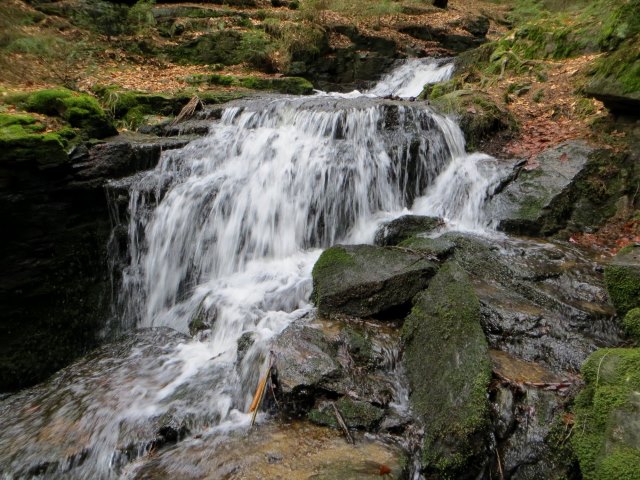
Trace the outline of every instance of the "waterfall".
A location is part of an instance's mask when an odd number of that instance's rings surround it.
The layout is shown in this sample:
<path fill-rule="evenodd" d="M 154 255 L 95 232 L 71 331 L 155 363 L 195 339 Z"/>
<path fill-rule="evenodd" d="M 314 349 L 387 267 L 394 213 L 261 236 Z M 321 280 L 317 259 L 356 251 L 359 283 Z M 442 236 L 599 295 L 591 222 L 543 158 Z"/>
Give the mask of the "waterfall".
<path fill-rule="evenodd" d="M 370 241 L 379 221 L 411 211 L 441 215 L 463 227 L 481 228 L 489 222 L 481 215 L 483 201 L 496 179 L 491 157 L 465 154 L 463 134 L 453 120 L 437 115 L 421 102 L 381 99 L 377 96 L 415 97 L 426 83 L 444 80 L 452 73 L 452 63 L 410 60 L 365 94 L 336 95 L 320 93 L 311 97 L 277 97 L 239 101 L 227 106 L 220 120 L 212 121 L 208 135 L 180 149 L 164 152 L 156 169 L 136 176 L 130 183 L 128 265 L 123 272 L 119 302 L 123 323 L 132 327 L 168 327 L 186 333 L 193 321 L 210 324 L 210 332 L 187 342 L 168 343 L 152 360 L 141 363 L 142 353 L 136 350 L 109 368 L 112 382 L 94 388 L 80 380 L 59 390 L 66 398 L 81 395 L 87 408 L 79 414 L 77 431 L 87 431 L 83 439 L 92 449 L 75 475 L 79 478 L 110 478 L 116 476 L 114 454 L 124 426 L 180 411 L 200 427 L 235 428 L 250 421 L 246 412 L 262 366 L 267 360 L 270 340 L 295 320 L 310 314 L 311 270 L 322 249 L 338 242 Z M 25 425 L 6 423 L 0 446 L 12 445 L 10 459 L 2 462 L 12 466 L 21 455 L 39 456 Z M 48 416 L 34 426 L 67 422 L 73 406 L 43 406 Z M 184 404 L 182 392 L 199 388 L 205 377 L 207 388 L 198 395 L 197 404 Z M 255 342 L 239 361 L 238 340 L 249 334 Z M 25 445 L 23 454 L 16 445 Z"/>

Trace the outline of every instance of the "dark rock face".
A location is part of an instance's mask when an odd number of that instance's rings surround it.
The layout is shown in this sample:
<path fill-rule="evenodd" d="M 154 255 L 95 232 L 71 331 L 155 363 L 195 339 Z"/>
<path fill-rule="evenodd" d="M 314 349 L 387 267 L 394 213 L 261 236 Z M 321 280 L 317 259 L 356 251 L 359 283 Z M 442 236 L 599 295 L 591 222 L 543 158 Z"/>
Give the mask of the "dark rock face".
<path fill-rule="evenodd" d="M 622 341 L 621 333 L 610 321 L 613 312 L 607 301 L 599 266 L 572 249 L 551 244 L 543 245 L 527 242 L 499 245 L 475 237 L 456 234 L 448 234 L 444 236 L 457 245 L 453 258 L 470 274 L 482 307 L 482 324 L 491 347 L 507 352 L 523 360 L 540 363 L 553 372 L 560 374 L 578 370 L 589 354 L 600 345 L 614 345 Z"/>
<path fill-rule="evenodd" d="M 522 169 L 514 181 L 510 183 L 496 199 L 495 206 L 499 220 L 498 229 L 512 233 L 523 234 L 551 234 L 562 228 L 562 222 L 570 213 L 572 206 L 566 199 L 572 186 L 587 164 L 589 156 L 594 150 L 584 143 L 568 142 L 560 146 L 546 151 L 536 157 L 530 170 Z"/>
<path fill-rule="evenodd" d="M 163 149 L 176 148 L 185 144 L 186 139 L 165 139 L 159 140 L 116 137 L 113 141 L 82 145 L 55 162 L 41 163 L 37 158 L 4 162 L 0 167 L 0 220 L 5 227 L 3 238 L 3 260 L 4 272 L 0 285 L 0 391 L 10 390 L 35 383 L 60 368 L 95 344 L 101 327 L 110 314 L 110 287 L 107 263 L 107 245 L 111 228 L 104 184 L 107 179 L 118 178 L 155 165 Z"/>
<path fill-rule="evenodd" d="M 441 218 L 413 215 L 406 215 L 384 224 L 376 231 L 374 243 L 379 246 L 386 246 L 397 245 L 415 235 L 428 233 L 439 227 L 445 225 Z"/>
<path fill-rule="evenodd" d="M 621 201 L 626 202 L 632 193 L 636 171 L 633 156 L 625 153 L 620 154 L 604 149 L 597 150 L 580 141 L 570 141 L 543 152 L 532 160 L 530 166 L 520 169 L 513 180 L 492 201 L 490 207 L 496 214 L 498 229 L 510 233 L 530 235 L 552 235 L 564 229 L 587 231 L 596 228 L 613 215 L 621 208 Z"/>
<path fill-rule="evenodd" d="M 384 415 L 399 416 L 390 406 L 390 402 L 397 397 L 397 383 L 393 378 L 392 366 L 384 354 L 385 349 L 393 348 L 399 338 L 343 325 L 338 334 L 325 332 L 320 324 L 292 324 L 280 335 L 273 345 L 273 350 L 276 355 L 277 383 L 279 399 L 286 413 L 298 416 L 305 415 L 316 424 L 338 427 L 334 411 L 331 402 L 335 402 L 348 427 L 373 431 L 379 427 Z M 403 420 L 406 424 L 407 418 L 395 422 L 401 429 Z"/>
<path fill-rule="evenodd" d="M 355 246 L 336 246 L 324 251 L 313 269 L 313 278 L 315 301 L 320 315 L 327 316 L 338 314 L 352 315 L 363 318 L 393 316 L 393 310 L 406 308 L 406 304 L 411 301 L 414 295 L 423 289 L 436 271 L 436 264 L 425 256 L 400 249 L 363 245 Z"/>

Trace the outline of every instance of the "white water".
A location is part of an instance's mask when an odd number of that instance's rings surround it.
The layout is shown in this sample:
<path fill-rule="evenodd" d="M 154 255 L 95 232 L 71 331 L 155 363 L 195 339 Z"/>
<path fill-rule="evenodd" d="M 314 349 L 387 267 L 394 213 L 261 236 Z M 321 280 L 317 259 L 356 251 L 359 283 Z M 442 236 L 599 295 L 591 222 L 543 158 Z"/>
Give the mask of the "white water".
<path fill-rule="evenodd" d="M 491 157 L 465 154 L 463 136 L 453 120 L 438 116 L 419 103 L 379 102 L 372 95 L 416 96 L 425 83 L 447 79 L 454 67 L 430 61 L 411 61 L 382 80 L 366 97 L 352 98 L 327 95 L 245 102 L 226 109 L 221 120 L 212 124 L 209 135 L 182 148 L 165 153 L 156 169 L 141 176 L 130 190 L 129 252 L 131 260 L 123 275 L 121 300 L 124 322 L 138 327 L 167 326 L 186 333 L 191 319 L 204 314 L 215 318 L 209 336 L 178 345 L 158 363 L 128 366 L 111 393 L 107 404 L 94 397 L 92 408 L 83 413 L 83 422 L 91 427 L 85 432 L 95 454 L 86 461 L 78 478 L 115 477 L 111 456 L 121 436 L 120 425 L 186 407 L 175 392 L 207 379 L 207 391 L 193 412 L 206 411 L 208 425 L 238 426 L 247 424 L 246 411 L 272 339 L 292 322 L 310 312 L 311 270 L 322 249 L 338 242 L 370 242 L 379 222 L 410 212 L 413 203 L 414 212 L 444 216 L 457 228 L 480 229 L 488 224 L 482 213 L 482 202 L 497 180 Z M 256 342 L 237 366 L 237 339 L 250 332 Z M 53 417 L 65 422 L 65 413 L 57 412 Z"/>
<path fill-rule="evenodd" d="M 370 90 L 366 93 L 379 97 L 391 96 L 402 98 L 413 98 L 418 96 L 422 91 L 425 85 L 441 82 L 449 79 L 454 71 L 454 63 L 441 61 L 432 59 L 409 59 L 392 72 L 386 75 Z"/>

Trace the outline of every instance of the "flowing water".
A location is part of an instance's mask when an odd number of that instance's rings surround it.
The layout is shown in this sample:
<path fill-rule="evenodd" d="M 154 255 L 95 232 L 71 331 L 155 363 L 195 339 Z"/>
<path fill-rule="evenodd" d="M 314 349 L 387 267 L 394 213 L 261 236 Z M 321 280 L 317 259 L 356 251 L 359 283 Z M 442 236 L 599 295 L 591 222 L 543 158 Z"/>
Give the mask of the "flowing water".
<path fill-rule="evenodd" d="M 170 327 L 173 331 L 157 330 L 165 347 L 128 345 L 107 361 L 89 360 L 52 386 L 42 386 L 17 394 L 0 404 L 0 417 L 6 420 L 0 438 L 0 472 L 7 478 L 40 474 L 50 478 L 58 474 L 75 478 L 116 478 L 121 464 L 152 447 L 136 444 L 138 424 L 169 415 L 188 415 L 192 431 L 207 428 L 226 430 L 248 425 L 246 412 L 271 340 L 296 319 L 310 314 L 311 270 L 322 249 L 338 242 L 370 242 L 379 223 L 411 211 L 442 216 L 458 229 L 479 230 L 491 224 L 482 211 L 484 199 L 499 180 L 499 170 L 492 157 L 465 154 L 463 134 L 453 120 L 436 115 L 420 102 L 376 98 L 381 96 L 416 97 L 425 83 L 446 80 L 454 68 L 450 63 L 414 60 L 400 67 L 365 94 L 332 95 L 323 93 L 310 97 L 277 97 L 239 101 L 227 107 L 219 121 L 212 121 L 209 134 L 183 148 L 164 153 L 157 167 L 130 182 L 128 265 L 123 273 L 118 301 L 124 327 Z M 187 333 L 193 320 L 212 324 L 210 333 L 189 340 L 174 331 Z M 249 331 L 257 340 L 238 365 L 237 340 Z M 30 408 L 12 412 L 26 402 Z"/>

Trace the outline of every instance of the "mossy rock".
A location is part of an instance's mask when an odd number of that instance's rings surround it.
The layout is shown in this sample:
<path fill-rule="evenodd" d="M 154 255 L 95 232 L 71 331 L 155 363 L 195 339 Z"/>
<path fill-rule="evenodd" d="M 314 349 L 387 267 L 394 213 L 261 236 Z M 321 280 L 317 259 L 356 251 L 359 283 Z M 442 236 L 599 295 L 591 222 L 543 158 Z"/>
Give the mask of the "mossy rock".
<path fill-rule="evenodd" d="M 176 93 L 153 93 L 121 89 L 116 86 L 96 86 L 93 91 L 101 100 L 107 109 L 111 112 L 115 119 L 123 122 L 128 129 L 135 129 L 146 122 L 149 116 L 169 117 L 178 115 L 182 109 L 194 96 L 198 96 L 204 104 L 220 104 L 243 97 L 247 93 L 240 92 L 218 91 L 199 91 L 189 89 Z"/>
<path fill-rule="evenodd" d="M 640 349 L 636 348 L 599 349 L 589 357 L 581 369 L 586 383 L 585 389 L 577 396 L 575 403 L 575 424 L 571 441 L 579 460 L 581 472 L 585 480 L 637 479 L 640 471 L 640 392 Z"/>
<path fill-rule="evenodd" d="M 472 90 L 465 89 L 453 91 L 432 99 L 432 105 L 438 111 L 445 114 L 456 116 L 459 120 L 460 126 L 464 133 L 468 150 L 476 150 L 483 140 L 496 133 L 506 131 L 517 131 L 518 125 L 512 114 L 506 109 L 499 106 L 486 94 Z"/>
<path fill-rule="evenodd" d="M 640 342 L 640 308 L 636 307 L 628 311 L 623 320 L 623 327 L 627 335 L 631 338 L 636 342 Z"/>
<path fill-rule="evenodd" d="M 307 95 L 313 93 L 313 85 L 306 79 L 299 77 L 284 77 L 268 78 L 251 76 L 243 77 L 227 75 L 213 74 L 207 74 L 205 75 L 195 75 L 188 78 L 189 83 L 196 84 L 203 84 L 223 86 L 232 86 L 245 88 L 255 90 L 265 90 L 294 95 Z"/>
<path fill-rule="evenodd" d="M 414 412 L 423 422 L 425 429 L 422 454 L 423 468 L 427 474 L 439 478 L 472 478 L 474 470 L 481 471 L 482 465 L 481 459 L 486 457 L 489 410 L 487 390 L 491 375 L 491 367 L 486 339 L 480 324 L 480 302 L 467 275 L 457 263 L 451 261 L 444 264 L 430 283 L 429 288 L 414 299 L 414 306 L 403 327 L 404 358 L 411 389 L 410 399 Z"/>
<path fill-rule="evenodd" d="M 366 245 L 335 246 L 328 249 L 320 256 L 313 269 L 314 298 L 320 315 L 330 317 L 335 314 L 343 314 L 362 317 L 392 318 L 400 313 L 416 294 L 424 288 L 437 269 L 437 265 L 419 253 L 412 253 L 401 249 L 379 247 Z"/>
<path fill-rule="evenodd" d="M 585 88 L 585 94 L 603 102 L 607 108 L 614 112 L 637 114 L 640 108 L 640 34 L 626 41 L 614 52 L 600 59 L 596 63 L 595 71 L 591 80 Z"/>
<path fill-rule="evenodd" d="M 618 253 L 605 268 L 605 280 L 608 293 L 611 300 L 617 312 L 620 316 L 624 315 L 630 310 L 640 306 L 640 245 L 633 245 L 620 250 Z"/>
<path fill-rule="evenodd" d="M 384 410 L 367 402 L 356 400 L 343 396 L 335 403 L 348 428 L 362 429 L 373 432 L 384 416 Z M 308 415 L 308 419 L 316 424 L 339 428 L 332 405 L 330 404 L 325 404 L 318 408 L 311 410 Z"/>
<path fill-rule="evenodd" d="M 39 113 L 51 116 L 57 116 L 68 122 L 72 127 L 80 129 L 80 134 L 86 138 L 104 138 L 118 133 L 106 113 L 95 98 L 87 94 L 82 94 L 65 89 L 48 89 L 26 94 L 18 94 L 7 99 L 6 103 L 13 103 L 27 111 Z"/>
<path fill-rule="evenodd" d="M 26 115 L 0 114 L 0 149 L 3 153 L 2 160 L 6 162 L 11 161 L 34 161 L 41 165 L 50 165 L 64 162 L 67 158 L 66 148 L 68 131 L 44 133 L 38 133 L 45 130 L 45 126 L 34 117 Z"/>

